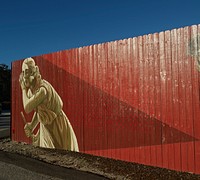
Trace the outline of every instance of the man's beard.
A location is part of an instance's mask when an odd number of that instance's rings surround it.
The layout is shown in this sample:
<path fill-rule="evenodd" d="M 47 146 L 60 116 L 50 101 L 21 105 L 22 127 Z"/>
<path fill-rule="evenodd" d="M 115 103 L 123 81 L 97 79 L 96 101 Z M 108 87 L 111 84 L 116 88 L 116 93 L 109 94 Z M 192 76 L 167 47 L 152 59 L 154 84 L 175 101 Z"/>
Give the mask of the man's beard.
<path fill-rule="evenodd" d="M 29 88 L 33 86 L 35 77 L 33 76 L 29 76 L 28 78 L 24 78 L 24 83 L 27 89 L 28 88 Z"/>

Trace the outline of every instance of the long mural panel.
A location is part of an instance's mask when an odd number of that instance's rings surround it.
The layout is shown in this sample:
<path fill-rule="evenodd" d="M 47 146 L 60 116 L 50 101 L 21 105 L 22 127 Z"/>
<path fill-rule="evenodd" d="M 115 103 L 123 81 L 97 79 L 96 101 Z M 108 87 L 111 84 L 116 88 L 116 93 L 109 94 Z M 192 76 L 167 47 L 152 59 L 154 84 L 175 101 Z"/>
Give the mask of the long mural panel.
<path fill-rule="evenodd" d="M 200 174 L 200 57 L 200 25 L 187 27 L 131 38 L 51 53 L 12 62 L 12 139 L 33 144 L 41 147 L 65 149 L 134 162 L 182 171 L 194 172 Z"/>

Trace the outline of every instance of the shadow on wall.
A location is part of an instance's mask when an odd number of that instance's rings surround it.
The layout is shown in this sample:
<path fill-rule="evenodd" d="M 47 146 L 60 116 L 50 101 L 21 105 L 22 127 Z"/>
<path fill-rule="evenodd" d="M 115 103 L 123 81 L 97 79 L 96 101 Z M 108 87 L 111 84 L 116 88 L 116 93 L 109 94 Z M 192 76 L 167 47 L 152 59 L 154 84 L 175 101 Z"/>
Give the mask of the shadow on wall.
<path fill-rule="evenodd" d="M 63 109 L 70 121 L 74 129 L 78 142 L 80 151 L 98 150 L 109 149 L 123 148 L 145 146 L 157 145 L 181 142 L 187 142 L 196 140 L 195 138 L 165 124 L 153 117 L 151 117 L 147 114 L 108 94 L 88 83 L 58 67 L 41 57 L 33 57 L 40 68 L 42 77 L 51 83 L 62 98 L 64 105 Z"/>

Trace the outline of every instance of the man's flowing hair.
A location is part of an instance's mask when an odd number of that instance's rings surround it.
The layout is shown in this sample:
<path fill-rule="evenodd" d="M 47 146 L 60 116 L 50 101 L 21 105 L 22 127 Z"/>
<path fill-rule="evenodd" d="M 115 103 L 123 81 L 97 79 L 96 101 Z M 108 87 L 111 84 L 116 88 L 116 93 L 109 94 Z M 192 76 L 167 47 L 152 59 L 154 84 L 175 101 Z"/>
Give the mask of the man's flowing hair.
<path fill-rule="evenodd" d="M 39 69 L 39 68 L 35 63 L 34 59 L 30 57 L 28 58 L 27 58 L 23 61 L 22 68 L 22 72 L 24 70 L 24 66 L 27 65 L 30 70 L 31 68 L 31 75 L 30 76 L 37 79 L 38 80 L 42 79 L 41 78 L 41 75 Z"/>

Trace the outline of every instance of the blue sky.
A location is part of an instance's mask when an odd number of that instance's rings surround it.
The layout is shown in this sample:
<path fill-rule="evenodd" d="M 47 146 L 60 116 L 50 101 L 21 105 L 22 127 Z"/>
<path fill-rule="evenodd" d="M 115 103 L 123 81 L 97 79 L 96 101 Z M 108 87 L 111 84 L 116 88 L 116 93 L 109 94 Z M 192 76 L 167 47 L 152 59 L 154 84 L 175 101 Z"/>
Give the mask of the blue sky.
<path fill-rule="evenodd" d="M 7 1 L 0 0 L 0 64 L 2 63 L 6 64 L 10 67 L 11 62 L 17 60 L 67 49 L 75 48 L 95 44 L 117 40 L 152 33 L 188 26 L 195 24 L 200 24 L 200 0 L 145 0 L 70 0 L 5 0 Z"/>

